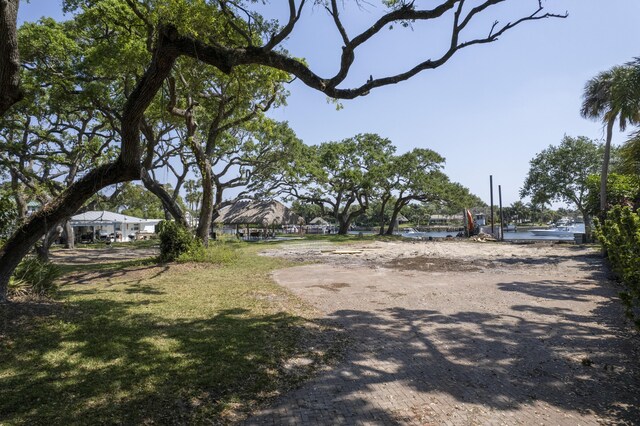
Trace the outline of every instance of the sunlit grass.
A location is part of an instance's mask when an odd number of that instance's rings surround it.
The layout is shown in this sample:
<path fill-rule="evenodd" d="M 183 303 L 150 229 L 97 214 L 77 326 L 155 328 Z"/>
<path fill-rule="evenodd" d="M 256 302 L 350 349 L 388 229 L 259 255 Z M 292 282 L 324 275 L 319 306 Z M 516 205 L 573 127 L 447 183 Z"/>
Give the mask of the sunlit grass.
<path fill-rule="evenodd" d="M 131 261 L 66 269 L 68 284 L 62 285 L 54 302 L 23 302 L 0 308 L 0 423 L 5 424 L 78 424 L 203 423 L 207 420 L 228 421 L 249 410 L 261 401 L 294 385 L 308 375 L 314 367 L 292 373 L 282 366 L 293 356 L 307 356 L 319 363 L 326 362 L 332 350 L 315 344 L 313 349 L 299 342 L 312 340 L 326 329 L 314 323 L 312 310 L 271 281 L 271 270 L 290 265 L 282 260 L 255 255 L 260 246 L 243 244 L 238 250 L 238 260 L 225 265 L 193 264 L 156 265 L 152 260 Z"/>

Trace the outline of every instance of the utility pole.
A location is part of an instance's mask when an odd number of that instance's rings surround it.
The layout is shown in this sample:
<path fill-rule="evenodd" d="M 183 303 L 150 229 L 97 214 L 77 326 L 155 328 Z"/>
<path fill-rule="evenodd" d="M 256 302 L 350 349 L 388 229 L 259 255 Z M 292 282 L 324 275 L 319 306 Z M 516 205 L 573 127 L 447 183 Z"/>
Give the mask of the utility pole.
<path fill-rule="evenodd" d="M 494 215 L 493 186 L 493 178 L 491 174 L 490 176 L 490 212 L 491 228 L 491 232 L 493 236 L 495 231 L 494 228 Z"/>
<path fill-rule="evenodd" d="M 501 236 L 500 240 L 504 242 L 504 220 L 502 202 L 501 189 L 501 185 L 498 185 L 499 199 L 499 205 L 500 225 L 500 236 Z"/>

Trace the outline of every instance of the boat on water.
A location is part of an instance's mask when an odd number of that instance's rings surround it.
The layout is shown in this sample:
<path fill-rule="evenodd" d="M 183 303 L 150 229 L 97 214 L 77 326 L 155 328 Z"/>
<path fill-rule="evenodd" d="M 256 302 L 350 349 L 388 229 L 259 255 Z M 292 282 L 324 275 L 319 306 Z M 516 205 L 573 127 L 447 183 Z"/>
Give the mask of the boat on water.
<path fill-rule="evenodd" d="M 573 237 L 575 233 L 579 231 L 573 226 L 556 226 L 558 227 L 547 229 L 534 229 L 529 231 L 536 236 L 561 237 Z"/>
<path fill-rule="evenodd" d="M 413 228 L 405 228 L 401 230 L 400 234 L 416 234 L 420 232 Z"/>

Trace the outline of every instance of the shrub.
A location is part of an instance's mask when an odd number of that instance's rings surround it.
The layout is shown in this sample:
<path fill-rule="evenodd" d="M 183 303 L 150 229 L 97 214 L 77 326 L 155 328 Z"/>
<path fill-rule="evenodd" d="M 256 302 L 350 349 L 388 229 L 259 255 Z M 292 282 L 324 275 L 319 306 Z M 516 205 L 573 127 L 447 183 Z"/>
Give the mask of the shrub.
<path fill-rule="evenodd" d="M 49 294 L 54 291 L 56 287 L 55 282 L 61 275 L 61 269 L 56 265 L 50 262 L 44 261 L 36 257 L 30 257 L 24 259 L 15 270 L 9 285 L 9 291 L 14 294 L 19 295 L 32 295 L 43 296 Z"/>
<path fill-rule="evenodd" d="M 620 294 L 622 300 L 625 305 L 627 315 L 635 322 L 636 326 L 640 329 L 640 215 L 628 207 L 617 206 L 608 212 L 604 225 L 596 221 L 595 232 L 610 262 L 615 273 L 626 288 L 626 291 Z"/>
<path fill-rule="evenodd" d="M 237 250 L 238 244 L 235 244 L 227 242 L 210 242 L 209 247 L 205 247 L 200 241 L 195 240 L 188 251 L 180 255 L 177 259 L 180 262 L 194 262 L 220 264 L 230 264 L 234 262 L 238 259 L 238 255 Z"/>
<path fill-rule="evenodd" d="M 640 176 L 609 173 L 607 180 L 607 201 L 610 206 L 628 206 L 637 208 L 640 201 Z M 593 216 L 600 216 L 600 174 L 588 176 L 587 180 L 588 192 L 586 200 L 586 209 L 591 212 Z"/>
<path fill-rule="evenodd" d="M 238 257 L 237 250 L 238 244 L 233 242 L 215 241 L 210 242 L 209 247 L 205 247 L 200 240 L 196 239 L 190 231 L 174 222 L 166 221 L 162 221 L 158 226 L 158 233 L 160 240 L 160 260 L 165 262 L 169 261 L 190 262 L 225 264 L 233 263 Z"/>
<path fill-rule="evenodd" d="M 158 224 L 158 232 L 160 240 L 160 260 L 166 262 L 175 260 L 184 253 L 188 252 L 194 243 L 195 239 L 193 235 L 189 230 L 175 222 L 169 221 L 163 221 Z"/>

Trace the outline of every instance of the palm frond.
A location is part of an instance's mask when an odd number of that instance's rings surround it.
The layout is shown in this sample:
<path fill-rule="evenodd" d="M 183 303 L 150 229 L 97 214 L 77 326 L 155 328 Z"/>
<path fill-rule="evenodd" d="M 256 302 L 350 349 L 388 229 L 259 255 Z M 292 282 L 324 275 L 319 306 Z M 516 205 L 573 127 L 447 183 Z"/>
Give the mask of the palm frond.
<path fill-rule="evenodd" d="M 610 103 L 611 97 L 612 75 L 611 71 L 600 72 L 596 77 L 589 80 L 585 85 L 583 93 L 583 101 L 581 109 L 581 115 L 586 118 L 595 119 L 602 119 L 605 113 L 611 109 L 611 105 Z"/>
<path fill-rule="evenodd" d="M 621 173 L 636 175 L 640 176 L 640 130 L 635 131 L 627 141 L 620 147 L 619 154 L 621 160 L 619 166 Z"/>
<path fill-rule="evenodd" d="M 583 93 L 583 101 L 581 109 L 581 115 L 586 118 L 606 121 L 618 119 L 620 128 L 623 132 L 627 125 L 640 123 L 640 57 L 635 60 L 622 66 L 615 66 L 608 70 L 600 73 L 586 83 Z"/>

